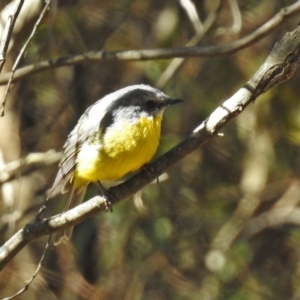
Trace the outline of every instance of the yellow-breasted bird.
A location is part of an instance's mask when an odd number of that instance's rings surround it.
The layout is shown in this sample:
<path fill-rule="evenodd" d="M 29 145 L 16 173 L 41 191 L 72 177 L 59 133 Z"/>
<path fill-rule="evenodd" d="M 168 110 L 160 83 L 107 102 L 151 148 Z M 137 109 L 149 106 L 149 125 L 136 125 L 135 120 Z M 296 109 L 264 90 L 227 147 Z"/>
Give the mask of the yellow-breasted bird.
<path fill-rule="evenodd" d="M 65 211 L 79 204 L 83 199 L 86 189 L 90 182 L 113 181 L 119 179 L 128 173 L 139 169 L 153 158 L 159 144 L 162 118 L 164 110 L 167 106 L 182 102 L 180 99 L 172 99 L 159 90 L 147 85 L 140 84 L 126 87 L 107 95 L 89 107 L 83 114 L 65 142 L 63 155 L 59 165 L 59 169 L 50 194 L 62 182 L 62 193 L 68 193 Z M 58 234 L 56 244 L 64 240 L 68 241 L 73 230 L 65 230 L 63 234 Z"/>

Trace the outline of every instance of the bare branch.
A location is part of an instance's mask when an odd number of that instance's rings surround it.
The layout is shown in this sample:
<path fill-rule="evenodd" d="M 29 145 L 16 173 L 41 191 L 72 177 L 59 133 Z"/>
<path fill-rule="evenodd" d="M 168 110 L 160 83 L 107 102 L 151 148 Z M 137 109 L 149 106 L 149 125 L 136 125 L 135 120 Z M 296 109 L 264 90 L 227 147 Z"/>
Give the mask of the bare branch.
<path fill-rule="evenodd" d="M 13 66 L 8 83 L 7 87 L 2 100 L 0 112 L 0 116 L 2 117 L 4 116 L 5 102 L 8 94 L 10 90 L 10 87 L 12 83 L 13 77 L 18 66 L 20 62 L 23 57 L 28 46 L 34 36 L 37 29 L 39 25 L 50 5 L 51 1 L 47 0 L 43 10 L 42 11 L 38 19 L 35 24 L 31 33 L 21 50 Z M 0 66 L 0 72 L 1 70 L 1 64 Z"/>
<path fill-rule="evenodd" d="M 27 280 L 23 288 L 22 288 L 17 292 L 13 295 L 5 298 L 1 300 L 10 300 L 15 299 L 28 290 L 31 284 L 38 274 L 42 266 L 42 262 L 44 261 L 46 254 L 51 244 L 51 234 L 48 239 L 48 241 L 45 247 L 39 262 L 33 274 L 29 280 Z"/>
<path fill-rule="evenodd" d="M 202 27 L 202 30 L 197 32 L 196 30 L 196 33 L 192 38 L 185 46 L 187 47 L 191 47 L 197 45 L 204 35 L 211 27 L 216 19 L 217 15 L 217 13 L 219 10 L 221 6 L 221 2 L 219 2 L 219 6 L 218 6 L 209 14 Z M 184 62 L 186 58 L 174 58 L 162 74 L 155 85 L 159 88 L 163 88 L 168 82 Z M 199 21 L 200 23 L 200 18 Z"/>
<path fill-rule="evenodd" d="M 300 199 L 300 183 L 296 181 L 297 182 L 293 182 L 284 194 L 274 205 L 270 210 L 250 220 L 245 230 L 247 236 L 251 236 L 256 234 L 266 229 L 281 225 L 286 223 L 290 223 L 299 224 L 299 214 L 300 210 L 296 208 L 299 203 Z"/>
<path fill-rule="evenodd" d="M 196 47 L 184 47 L 180 48 L 158 49 L 138 50 L 118 51 L 94 51 L 72 56 L 66 56 L 41 62 L 18 69 L 15 73 L 13 82 L 21 79 L 27 76 L 46 70 L 63 66 L 79 64 L 89 61 L 106 61 L 110 60 L 133 61 L 155 60 L 162 59 L 168 59 L 178 57 L 204 57 L 230 54 L 247 47 L 267 35 L 281 24 L 283 21 L 300 12 L 300 2 L 298 1 L 294 4 L 284 8 L 272 18 L 250 34 L 236 41 L 224 46 Z M 0 76 L 0 85 L 6 84 L 11 76 L 11 73 L 7 73 Z"/>
<path fill-rule="evenodd" d="M 218 28 L 216 32 L 219 35 L 230 34 L 234 34 L 239 33 L 242 27 L 242 18 L 240 10 L 238 4 L 236 0 L 229 0 L 230 9 L 232 14 L 233 23 L 231 27 L 224 27 Z"/>
<path fill-rule="evenodd" d="M 25 0 L 19 0 L 16 4 L 14 9 L 8 17 L 8 19 L 2 35 L 0 46 L 0 74 L 4 64 L 7 51 L 10 41 L 12 33 L 15 23 L 23 5 L 24 1 Z"/>
<path fill-rule="evenodd" d="M 230 0 L 229 2 L 232 13 L 233 18 L 233 22 L 231 30 L 234 33 L 239 33 L 242 27 L 242 19 L 240 10 L 238 4 L 236 0 Z"/>
<path fill-rule="evenodd" d="M 24 175 L 43 167 L 48 166 L 55 163 L 58 163 L 61 157 L 61 152 L 56 152 L 52 150 L 42 153 L 32 153 L 22 159 L 15 161 L 6 164 L 4 168 L 0 169 L 0 184 L 7 182 L 16 178 L 16 177 Z"/>
<path fill-rule="evenodd" d="M 172 165 L 184 157 L 197 148 L 203 143 L 216 136 L 218 131 L 238 115 L 261 94 L 265 92 L 275 85 L 280 83 L 290 78 L 300 63 L 300 26 L 297 29 L 292 32 L 285 35 L 281 41 L 276 44 L 271 53 L 263 65 L 253 76 L 246 85 L 220 106 L 187 138 L 160 158 L 147 166 L 140 172 L 125 182 L 111 189 L 107 192 L 113 205 L 135 193 L 156 178 Z M 46 219 L 42 219 L 39 214 L 37 218 L 20 230 L 0 248 L 0 269 L 2 269 L 8 262 L 14 256 L 27 244 L 31 241 L 43 235 L 47 235 L 59 230 L 75 225 L 105 209 L 105 198 L 97 196 L 65 213 Z"/>
<path fill-rule="evenodd" d="M 196 33 L 202 33 L 203 31 L 203 26 L 194 4 L 191 0 L 179 0 L 179 2 L 183 8 L 186 12 L 193 26 Z"/>

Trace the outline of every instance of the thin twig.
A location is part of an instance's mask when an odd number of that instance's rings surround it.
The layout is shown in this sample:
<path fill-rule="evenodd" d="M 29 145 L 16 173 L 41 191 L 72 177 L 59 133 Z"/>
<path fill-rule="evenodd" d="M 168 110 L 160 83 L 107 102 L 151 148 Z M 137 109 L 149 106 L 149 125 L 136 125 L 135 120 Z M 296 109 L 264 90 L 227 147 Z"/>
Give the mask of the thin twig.
<path fill-rule="evenodd" d="M 205 21 L 202 27 L 202 31 L 196 31 L 195 35 L 189 41 L 186 45 L 186 47 L 191 47 L 197 45 L 203 37 L 208 31 L 214 23 L 215 19 L 216 21 L 218 11 L 221 6 L 221 2 L 219 2 L 219 6 L 216 7 L 214 11 L 211 12 Z M 185 60 L 185 58 L 174 58 L 168 66 L 164 71 L 156 83 L 155 86 L 159 88 L 160 89 L 164 87 L 171 79 L 178 70 Z M 199 21 L 200 23 L 200 18 Z"/>
<path fill-rule="evenodd" d="M 236 0 L 229 0 L 230 11 L 231 11 L 233 21 L 231 27 L 221 27 L 216 30 L 216 34 L 218 35 L 231 34 L 236 34 L 241 31 L 242 25 L 242 18 L 240 10 L 238 4 Z"/>
<path fill-rule="evenodd" d="M 1 72 L 5 62 L 8 47 L 14 27 L 15 23 L 23 5 L 24 1 L 25 0 L 20 0 L 16 3 L 14 11 L 8 16 L 8 19 L 4 29 L 3 32 L 0 45 L 0 74 Z"/>
<path fill-rule="evenodd" d="M 186 12 L 193 26 L 196 33 L 200 33 L 203 32 L 203 25 L 198 14 L 194 3 L 190 0 L 179 0 L 179 2 L 182 7 Z"/>
<path fill-rule="evenodd" d="M 29 289 L 29 288 L 31 284 L 38 274 L 41 268 L 46 255 L 51 244 L 51 241 L 52 235 L 49 235 L 49 237 L 44 249 L 41 257 L 37 267 L 34 273 L 31 277 L 26 283 L 23 288 L 13 295 L 2 299 L 3 300 L 10 300 L 15 299 Z"/>
<path fill-rule="evenodd" d="M 233 19 L 233 23 L 231 28 L 231 32 L 234 33 L 239 33 L 242 27 L 242 18 L 240 10 L 238 5 L 237 0 L 230 0 L 229 2 L 232 14 Z"/>
<path fill-rule="evenodd" d="M 24 55 L 25 52 L 29 44 L 34 36 L 39 25 L 44 16 L 48 9 L 51 2 L 51 0 L 46 0 L 46 3 L 38 19 L 35 24 L 31 33 L 29 37 L 23 46 L 12 68 L 9 79 L 4 96 L 2 100 L 0 112 L 0 116 L 2 117 L 4 116 L 4 112 L 6 101 L 7 96 L 10 90 L 10 87 L 12 83 L 14 75 L 19 64 Z"/>

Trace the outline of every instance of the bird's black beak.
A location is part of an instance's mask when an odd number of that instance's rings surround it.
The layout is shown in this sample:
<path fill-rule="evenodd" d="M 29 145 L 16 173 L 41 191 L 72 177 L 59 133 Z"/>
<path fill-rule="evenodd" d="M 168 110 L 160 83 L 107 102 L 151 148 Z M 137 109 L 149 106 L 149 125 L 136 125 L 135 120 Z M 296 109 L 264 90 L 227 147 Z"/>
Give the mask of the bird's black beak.
<path fill-rule="evenodd" d="M 161 107 L 164 107 L 180 103 L 185 102 L 181 99 L 177 99 L 167 98 L 165 100 L 161 102 Z"/>

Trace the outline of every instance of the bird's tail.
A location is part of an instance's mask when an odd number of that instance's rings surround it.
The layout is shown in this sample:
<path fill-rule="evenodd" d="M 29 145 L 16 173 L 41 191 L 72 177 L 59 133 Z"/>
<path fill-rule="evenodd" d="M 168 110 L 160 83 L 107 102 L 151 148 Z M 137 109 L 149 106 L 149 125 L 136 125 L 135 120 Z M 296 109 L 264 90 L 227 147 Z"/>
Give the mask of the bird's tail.
<path fill-rule="evenodd" d="M 79 188 L 73 183 L 71 187 L 67 193 L 68 193 L 66 204 L 64 209 L 63 212 L 67 211 L 73 208 L 78 205 L 82 202 L 86 192 L 87 185 L 82 186 Z M 57 232 L 54 239 L 54 245 L 57 245 L 63 242 L 68 242 L 70 239 L 72 235 L 73 230 L 73 226 L 68 228 L 61 231 Z"/>

